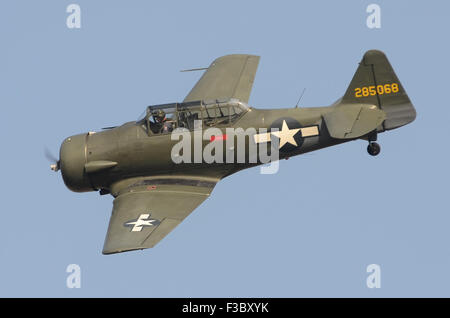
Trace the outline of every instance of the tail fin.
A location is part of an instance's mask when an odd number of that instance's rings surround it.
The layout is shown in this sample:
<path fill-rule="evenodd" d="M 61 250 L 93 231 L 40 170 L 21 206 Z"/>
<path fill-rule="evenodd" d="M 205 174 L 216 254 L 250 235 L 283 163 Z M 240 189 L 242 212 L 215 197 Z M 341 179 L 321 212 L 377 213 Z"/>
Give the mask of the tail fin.
<path fill-rule="evenodd" d="M 416 111 L 398 78 L 384 53 L 377 50 L 370 50 L 365 53 L 353 78 L 346 92 L 341 101 L 341 104 L 369 104 L 376 105 L 386 113 L 386 118 L 383 124 L 384 130 L 394 129 L 412 122 L 416 116 Z"/>

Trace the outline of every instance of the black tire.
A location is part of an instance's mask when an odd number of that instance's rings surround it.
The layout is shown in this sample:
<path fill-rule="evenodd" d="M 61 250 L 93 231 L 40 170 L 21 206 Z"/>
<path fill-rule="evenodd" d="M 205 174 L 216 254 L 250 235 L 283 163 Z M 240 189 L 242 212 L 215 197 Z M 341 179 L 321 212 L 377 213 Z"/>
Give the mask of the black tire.
<path fill-rule="evenodd" d="M 381 149 L 381 148 L 379 144 L 375 142 L 370 142 L 367 148 L 367 152 L 372 156 L 376 156 L 380 153 Z"/>

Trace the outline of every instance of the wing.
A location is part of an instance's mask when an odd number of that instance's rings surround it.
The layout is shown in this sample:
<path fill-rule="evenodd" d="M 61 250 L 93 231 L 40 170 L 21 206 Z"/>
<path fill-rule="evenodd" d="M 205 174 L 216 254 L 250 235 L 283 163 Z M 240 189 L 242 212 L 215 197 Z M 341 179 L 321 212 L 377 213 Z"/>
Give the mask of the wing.
<path fill-rule="evenodd" d="M 103 249 L 103 255 L 153 247 L 180 223 L 199 205 L 207 198 L 212 191 L 217 180 L 206 179 L 165 177 L 167 178 L 142 178 L 123 188 L 113 202 L 113 209 Z"/>
<path fill-rule="evenodd" d="M 236 98 L 248 104 L 248 102 L 258 65 L 260 57 L 253 55 L 234 54 L 221 57 L 214 61 L 205 72 L 184 100 L 184 102 L 199 100 L 221 99 Z"/>

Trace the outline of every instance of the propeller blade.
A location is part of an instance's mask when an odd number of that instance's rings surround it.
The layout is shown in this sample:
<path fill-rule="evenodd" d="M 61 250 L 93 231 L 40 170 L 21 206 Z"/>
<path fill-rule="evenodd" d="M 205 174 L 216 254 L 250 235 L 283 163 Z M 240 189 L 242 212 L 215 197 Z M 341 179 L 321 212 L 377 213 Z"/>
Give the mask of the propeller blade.
<path fill-rule="evenodd" d="M 45 157 L 52 163 L 50 166 L 51 170 L 56 171 L 60 170 L 60 161 L 52 154 L 48 148 L 45 148 L 44 151 Z"/>
<path fill-rule="evenodd" d="M 47 148 L 45 148 L 44 152 L 45 156 L 49 161 L 53 162 L 57 162 L 58 160 L 51 151 Z"/>

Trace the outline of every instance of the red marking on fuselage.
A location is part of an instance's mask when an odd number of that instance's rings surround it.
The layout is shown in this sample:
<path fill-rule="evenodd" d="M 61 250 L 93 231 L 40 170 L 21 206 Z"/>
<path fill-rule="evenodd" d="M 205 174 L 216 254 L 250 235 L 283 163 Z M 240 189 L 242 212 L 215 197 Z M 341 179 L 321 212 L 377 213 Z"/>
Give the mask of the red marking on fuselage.
<path fill-rule="evenodd" d="M 210 137 L 210 142 L 217 140 L 227 140 L 227 136 L 225 133 L 224 135 L 214 136 L 214 135 Z"/>

